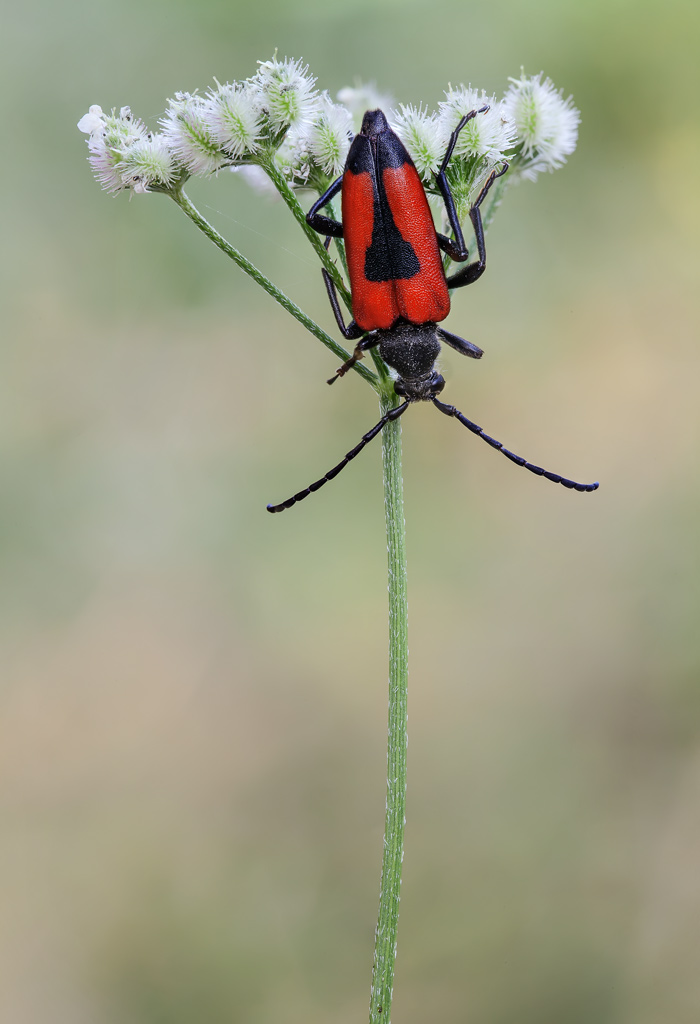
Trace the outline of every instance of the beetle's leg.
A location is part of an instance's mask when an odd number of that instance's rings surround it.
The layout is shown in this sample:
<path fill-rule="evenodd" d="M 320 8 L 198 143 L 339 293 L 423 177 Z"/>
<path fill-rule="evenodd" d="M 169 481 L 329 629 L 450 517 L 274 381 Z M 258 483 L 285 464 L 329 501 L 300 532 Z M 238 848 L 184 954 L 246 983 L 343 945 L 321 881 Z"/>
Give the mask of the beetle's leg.
<path fill-rule="evenodd" d="M 347 340 L 356 340 L 366 332 L 355 323 L 352 319 L 347 327 L 345 324 L 338 300 L 335 284 L 327 270 L 323 268 L 322 273 L 328 296 L 338 327 L 343 336 Z"/>
<path fill-rule="evenodd" d="M 483 354 L 483 350 L 474 344 L 441 328 L 437 328 L 437 333 L 445 343 L 461 354 L 473 358 L 479 359 Z"/>
<path fill-rule="evenodd" d="M 478 436 L 492 447 L 500 451 L 504 456 L 517 465 L 527 469 L 538 476 L 544 477 L 553 482 L 562 484 L 566 488 L 582 492 L 588 492 L 595 491 L 599 486 L 598 482 L 590 484 L 582 484 L 543 469 L 530 463 L 506 449 L 503 444 L 486 434 L 481 427 L 471 421 L 453 406 L 442 403 L 436 398 L 432 398 L 433 404 L 447 416 L 454 417 L 468 429 Z"/>
<path fill-rule="evenodd" d="M 313 205 L 305 217 L 308 225 L 321 234 L 338 238 L 343 238 L 343 227 L 341 223 L 318 212 L 336 196 L 341 189 L 343 179 L 341 175 Z"/>
<path fill-rule="evenodd" d="M 435 176 L 436 182 L 444 201 L 449 222 L 454 235 L 454 240 L 437 232 L 439 246 L 453 261 L 464 262 L 469 256 L 457 214 L 455 204 L 446 174 L 447 167 L 452 156 L 459 134 L 466 124 L 480 113 L 486 113 L 489 109 L 489 105 L 485 105 L 481 108 L 472 110 L 462 118 L 450 137 L 441 165 Z"/>
<path fill-rule="evenodd" d="M 494 170 L 490 173 L 476 200 L 470 209 L 469 214 L 473 226 L 479 258 L 477 262 L 468 265 L 446 279 L 449 288 L 457 288 L 473 283 L 482 275 L 486 267 L 486 254 L 484 233 L 480 207 L 495 180 L 505 174 L 509 165 L 505 162 L 499 171 Z"/>
<path fill-rule="evenodd" d="M 333 468 L 321 478 L 285 501 L 277 505 L 267 505 L 267 510 L 273 513 L 283 511 L 291 507 L 297 502 L 302 500 L 339 474 L 344 467 L 362 451 L 365 446 L 377 435 L 390 420 L 396 419 L 404 413 L 411 402 L 407 401 L 392 409 L 369 431 L 365 434 L 357 445 Z"/>
<path fill-rule="evenodd" d="M 346 340 L 351 341 L 360 338 L 365 332 L 352 320 L 348 326 L 345 325 L 338 300 L 336 288 L 331 276 L 324 268 L 322 272 L 324 281 L 331 306 L 339 329 Z M 349 371 L 362 356 L 365 351 L 379 343 L 379 337 L 373 333 L 355 347 L 353 354 L 336 372 L 334 376 L 326 382 L 331 385 L 336 379 Z"/>
<path fill-rule="evenodd" d="M 377 333 L 373 332 L 359 342 L 355 348 L 352 355 L 336 372 L 334 376 L 326 381 L 329 385 L 335 382 L 336 379 L 343 376 L 363 357 L 364 353 L 378 344 L 380 339 Z"/>

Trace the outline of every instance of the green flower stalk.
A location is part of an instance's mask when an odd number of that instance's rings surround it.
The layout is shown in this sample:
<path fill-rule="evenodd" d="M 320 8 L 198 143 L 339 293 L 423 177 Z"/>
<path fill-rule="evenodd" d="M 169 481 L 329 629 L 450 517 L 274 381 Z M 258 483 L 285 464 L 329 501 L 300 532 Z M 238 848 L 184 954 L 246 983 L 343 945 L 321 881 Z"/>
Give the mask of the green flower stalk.
<path fill-rule="evenodd" d="M 215 85 L 205 96 L 181 92 L 170 99 L 159 132 L 152 132 L 125 107 L 107 114 L 94 104 L 77 125 L 88 137 L 88 160 L 101 186 L 110 193 L 168 194 L 196 227 L 343 363 L 351 355 L 319 326 L 203 217 L 182 187 L 189 178 L 239 170 L 235 184 L 272 190 L 281 198 L 311 244 L 350 313 L 353 300 L 342 272 L 347 269 L 342 241 L 336 240 L 340 267 L 308 221 L 296 195 L 301 188 L 320 196 L 343 170 L 355 123 L 364 110 L 384 106 L 390 123 L 411 154 L 428 193 L 439 196 L 435 178 L 451 134 L 465 114 L 480 109 L 460 133 L 447 173 L 461 222 L 488 175 L 508 163 L 511 171 L 497 179 L 482 212 L 484 228 L 489 226 L 509 184 L 561 166 L 576 146 L 579 112 L 541 75 L 514 79 L 501 100 L 469 86 L 449 87 L 436 111 L 402 104 L 392 112 L 389 97 L 381 97 L 375 86 L 358 83 L 339 92 L 340 104 L 316 89 L 316 81 L 302 61 L 272 57 L 247 80 Z M 370 349 L 376 372 L 360 361 L 352 369 L 377 392 L 383 419 L 382 448 L 388 563 L 389 619 L 389 693 L 386 814 L 380 893 L 370 1004 L 370 1024 L 390 1024 L 405 825 L 408 672 L 406 551 L 401 460 L 401 423 L 388 415 L 400 405 L 392 377 L 374 347 Z M 484 433 L 450 406 L 437 405 L 442 411 L 457 418 L 474 433 Z M 336 474 L 334 470 L 301 496 L 305 496 Z M 376 427 L 350 455 L 351 459 L 376 432 Z M 566 480 L 565 486 L 592 489 Z M 326 214 L 337 217 L 330 205 Z M 492 446 L 503 447 L 486 436 Z"/>

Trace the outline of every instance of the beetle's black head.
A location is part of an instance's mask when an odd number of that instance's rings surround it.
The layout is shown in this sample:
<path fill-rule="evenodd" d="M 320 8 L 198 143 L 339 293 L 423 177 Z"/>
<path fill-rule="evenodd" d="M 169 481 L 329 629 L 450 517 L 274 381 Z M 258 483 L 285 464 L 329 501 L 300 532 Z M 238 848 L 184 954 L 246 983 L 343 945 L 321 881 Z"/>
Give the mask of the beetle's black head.
<path fill-rule="evenodd" d="M 363 118 L 360 135 L 361 134 L 370 138 L 375 138 L 381 133 L 388 130 L 389 126 L 385 116 L 381 110 L 377 109 L 371 111 L 367 111 Z"/>
<path fill-rule="evenodd" d="M 399 320 L 390 330 L 379 331 L 380 339 L 379 351 L 385 362 L 398 371 L 399 377 L 395 384 L 396 393 L 406 397 L 413 401 L 430 400 L 444 388 L 444 379 L 432 369 L 441 348 L 436 324 L 431 322 L 418 325 L 412 324 L 404 320 Z"/>

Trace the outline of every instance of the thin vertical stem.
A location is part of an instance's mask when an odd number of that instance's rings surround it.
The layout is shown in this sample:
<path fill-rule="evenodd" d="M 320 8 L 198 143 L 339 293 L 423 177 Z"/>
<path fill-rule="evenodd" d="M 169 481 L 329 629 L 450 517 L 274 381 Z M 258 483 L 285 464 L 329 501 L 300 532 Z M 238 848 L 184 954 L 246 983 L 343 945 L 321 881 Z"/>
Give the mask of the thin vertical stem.
<path fill-rule="evenodd" d="M 408 635 L 407 630 L 407 576 L 401 447 L 401 424 L 399 419 L 388 422 L 382 433 L 382 448 L 388 559 L 389 623 L 389 695 L 386 812 L 379 910 L 376 931 L 369 1020 L 371 1024 L 389 1024 L 390 1020 L 396 950 L 405 821 L 407 726 Z M 399 402 L 395 396 L 381 398 L 382 416 Z"/>

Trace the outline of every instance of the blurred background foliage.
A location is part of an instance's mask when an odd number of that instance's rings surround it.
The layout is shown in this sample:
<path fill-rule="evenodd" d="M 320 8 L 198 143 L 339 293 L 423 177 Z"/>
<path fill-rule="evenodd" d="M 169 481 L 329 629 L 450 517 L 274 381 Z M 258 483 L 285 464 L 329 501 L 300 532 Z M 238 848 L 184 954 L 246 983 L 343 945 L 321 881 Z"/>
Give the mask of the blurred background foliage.
<path fill-rule="evenodd" d="M 578 496 L 522 473 L 426 406 L 404 418 L 411 624 L 409 811 L 394 1020 L 484 1024 L 695 1024 L 700 1016 L 700 679 L 698 311 L 699 6 L 691 0 L 492 1 L 304 0 L 285 2 L 40 0 L 6 9 L 3 43 L 4 106 L 0 536 L 3 686 L 0 695 L 0 1020 L 18 1024 L 186 1024 L 196 1021 L 348 1024 L 366 1018 L 384 803 L 387 594 L 378 444 L 323 493 L 282 517 L 263 509 L 326 470 L 378 417 L 372 392 L 356 377 L 326 388 L 335 360 L 224 259 L 163 196 L 109 199 L 91 178 L 77 121 L 91 103 L 131 107 L 153 126 L 172 93 L 249 75 L 272 52 L 305 58 L 332 94 L 359 75 L 406 102 L 436 104 L 449 81 L 504 91 L 508 75 L 544 70 L 582 109 L 580 147 L 564 170 L 510 191 L 489 235 L 489 271 L 477 287 L 457 294 L 448 326 L 487 350 L 479 365 L 446 351 L 447 399 L 528 458 L 582 480 L 601 479 L 599 493 Z M 332 319 L 311 250 L 283 207 L 254 195 L 234 174 L 189 186 L 194 200 L 227 236 L 330 330 Z"/>

